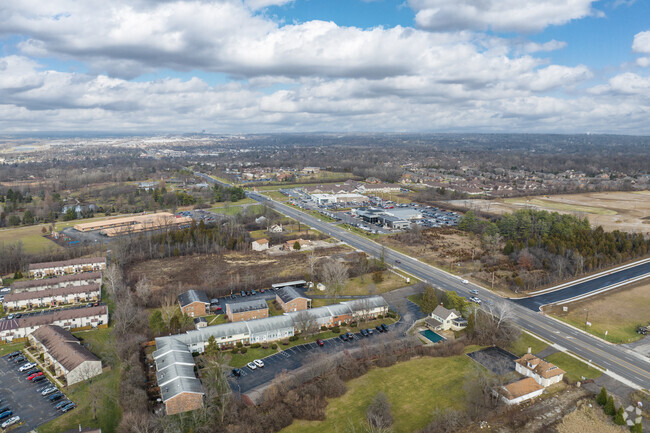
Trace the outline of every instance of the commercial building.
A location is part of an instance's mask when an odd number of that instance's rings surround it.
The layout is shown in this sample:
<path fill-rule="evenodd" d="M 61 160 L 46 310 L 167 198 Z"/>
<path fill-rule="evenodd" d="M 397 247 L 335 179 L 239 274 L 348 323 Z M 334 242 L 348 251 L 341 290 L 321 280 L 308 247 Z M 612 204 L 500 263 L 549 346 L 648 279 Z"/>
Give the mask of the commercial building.
<path fill-rule="evenodd" d="M 186 345 L 172 340 L 157 342 L 157 349 L 153 354 L 156 367 L 156 377 L 167 416 L 188 411 L 199 409 L 203 406 L 204 394 L 200 380 L 196 378 L 194 358 Z"/>
<path fill-rule="evenodd" d="M 276 289 L 276 301 L 282 308 L 284 312 L 288 312 L 304 310 L 311 308 L 311 299 L 303 295 L 293 286 L 284 286 Z"/>
<path fill-rule="evenodd" d="M 368 197 L 360 194 L 354 193 L 325 194 L 321 193 L 315 193 L 310 195 L 311 200 L 318 205 L 324 205 L 337 203 L 344 204 L 348 203 L 353 204 L 358 204 L 368 202 Z"/>
<path fill-rule="evenodd" d="M 88 285 L 73 285 L 62 287 L 49 288 L 44 290 L 36 291 L 12 293 L 6 294 L 3 303 L 3 307 L 5 311 L 23 310 L 29 308 L 38 308 L 48 306 L 54 306 L 66 304 L 73 304 L 81 302 L 98 301 L 101 299 L 101 286 L 97 283 Z"/>
<path fill-rule="evenodd" d="M 128 217 L 110 219 L 94 222 L 78 224 L 74 226 L 75 230 L 82 232 L 86 232 L 100 230 L 100 233 L 110 237 L 125 234 L 136 233 L 149 230 L 154 230 L 166 228 L 174 228 L 187 225 L 188 226 L 192 223 L 193 219 L 189 217 L 177 216 L 168 212 L 158 212 L 158 213 Z"/>
<path fill-rule="evenodd" d="M 43 365 L 51 368 L 54 372 L 55 377 L 64 377 L 68 386 L 91 378 L 101 374 L 102 370 L 101 360 L 80 343 L 68 330 L 56 325 L 45 325 L 28 335 L 29 344 L 44 358 Z"/>
<path fill-rule="evenodd" d="M 375 208 L 359 208 L 352 211 L 366 223 L 387 226 L 396 229 L 403 229 L 410 228 L 411 223 L 406 219 L 399 217 L 401 216 L 394 215 L 387 210 Z"/>
<path fill-rule="evenodd" d="M 32 278 L 40 278 L 70 274 L 76 274 L 84 272 L 97 272 L 106 268 L 106 257 L 92 257 L 88 258 L 80 258 L 63 261 L 39 263 L 29 264 L 29 276 Z"/>
<path fill-rule="evenodd" d="M 249 300 L 231 303 L 226 304 L 226 314 L 230 322 L 244 321 L 265 318 L 269 316 L 269 310 L 268 305 L 264 299 L 252 299 L 254 300 Z"/>
<path fill-rule="evenodd" d="M 190 290 L 179 295 L 178 296 L 178 300 L 180 307 L 182 313 L 192 317 L 204 316 L 209 314 L 210 300 L 205 292 L 198 290 Z"/>
<path fill-rule="evenodd" d="M 109 320 L 107 305 L 99 304 L 101 305 L 90 307 L 76 307 L 64 309 L 52 310 L 44 310 L 23 314 L 21 318 L 7 319 L 0 321 L 0 340 L 7 342 L 20 338 L 27 338 L 28 335 L 42 326 L 49 325 L 56 325 L 68 329 L 80 328 L 89 326 L 94 328 L 100 325 L 107 325 Z"/>
<path fill-rule="evenodd" d="M 70 286 L 81 286 L 93 284 L 101 284 L 102 277 L 101 272 L 86 272 L 77 274 L 64 275 L 52 278 L 22 281 L 16 282 L 11 285 L 11 293 L 31 292 L 48 289 Z"/>

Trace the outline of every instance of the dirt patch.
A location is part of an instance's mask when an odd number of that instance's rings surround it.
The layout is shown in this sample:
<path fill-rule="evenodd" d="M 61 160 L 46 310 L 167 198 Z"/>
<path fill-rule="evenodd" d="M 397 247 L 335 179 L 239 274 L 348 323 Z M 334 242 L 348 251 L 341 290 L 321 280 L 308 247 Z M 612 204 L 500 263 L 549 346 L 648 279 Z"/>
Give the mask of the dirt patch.
<path fill-rule="evenodd" d="M 636 334 L 636 327 L 640 325 L 646 326 L 650 324 L 650 278 L 637 284 L 627 286 L 582 300 L 559 306 L 552 306 L 544 308 L 545 312 L 580 328 L 592 333 L 613 343 L 628 343 L 640 339 L 640 335 Z M 591 322 L 591 326 L 586 326 L 587 321 Z M 568 311 L 563 311 L 563 307 L 567 307 Z"/>
<path fill-rule="evenodd" d="M 613 424 L 611 417 L 607 416 L 600 407 L 592 399 L 587 399 L 579 402 L 577 408 L 572 412 L 563 418 L 555 427 L 558 433 L 584 433 L 588 432 L 611 433 L 625 433 L 630 431 L 627 428 Z"/>
<path fill-rule="evenodd" d="M 200 255 L 151 260 L 136 264 L 127 270 L 127 280 L 136 281 L 144 276 L 151 283 L 155 297 L 173 296 L 190 289 L 202 289 L 212 296 L 225 294 L 231 291 L 267 288 L 272 284 L 283 280 L 302 279 L 309 273 L 308 254 L 297 252 L 276 257 L 269 256 L 261 252 L 246 251 L 248 252 L 229 252 L 222 255 Z M 316 248 L 313 253 L 319 257 L 351 251 L 345 246 L 335 246 L 331 248 Z"/>
<path fill-rule="evenodd" d="M 577 215 L 587 217 L 593 226 L 601 226 L 607 231 L 617 230 L 649 234 L 648 219 L 650 215 L 650 191 L 636 191 L 632 192 L 598 192 L 579 194 L 571 194 L 488 200 L 453 200 L 450 204 L 468 209 L 474 209 L 489 213 L 498 214 L 510 212 L 524 208 L 530 208 Z"/>

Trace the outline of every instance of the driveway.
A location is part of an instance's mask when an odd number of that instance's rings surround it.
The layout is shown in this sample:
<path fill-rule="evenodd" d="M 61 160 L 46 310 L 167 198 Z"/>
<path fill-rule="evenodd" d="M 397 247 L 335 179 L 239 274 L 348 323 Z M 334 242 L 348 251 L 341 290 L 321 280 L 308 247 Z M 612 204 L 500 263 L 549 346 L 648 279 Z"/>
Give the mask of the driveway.
<path fill-rule="evenodd" d="M 24 424 L 12 430 L 12 432 L 22 433 L 31 431 L 37 427 L 61 415 L 61 412 L 55 409 L 53 404 L 52 404 L 35 391 L 42 386 L 44 381 L 34 384 L 28 381 L 23 373 L 18 372 L 19 365 L 15 364 L 4 355 L 0 360 L 0 389 L 2 389 L 2 405 L 8 405 L 14 413 L 12 416 L 20 416 L 21 420 Z"/>

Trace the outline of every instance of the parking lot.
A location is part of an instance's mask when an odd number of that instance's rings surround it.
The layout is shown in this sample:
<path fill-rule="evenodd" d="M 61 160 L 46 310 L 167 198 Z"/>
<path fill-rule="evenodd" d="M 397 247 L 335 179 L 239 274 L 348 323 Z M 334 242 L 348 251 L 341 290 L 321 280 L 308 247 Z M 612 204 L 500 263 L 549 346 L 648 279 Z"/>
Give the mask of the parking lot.
<path fill-rule="evenodd" d="M 252 370 L 247 366 L 241 368 L 241 377 L 230 377 L 231 388 L 234 392 L 245 393 L 272 380 L 280 373 L 297 369 L 308 363 L 313 357 L 323 353 L 330 354 L 360 346 L 361 341 L 368 340 L 379 339 L 382 335 L 375 330 L 373 335 L 364 338 L 360 333 L 353 333 L 353 341 L 344 341 L 337 337 L 323 340 L 324 346 L 320 346 L 314 342 L 292 347 L 262 359 L 265 367 Z M 389 325 L 390 332 L 395 332 L 395 325 Z"/>
<path fill-rule="evenodd" d="M 28 432 L 62 414 L 53 406 L 57 403 L 51 403 L 44 397 L 37 393 L 37 389 L 43 386 L 45 381 L 33 384 L 27 380 L 25 374 L 18 371 L 18 369 L 23 363 L 16 364 L 6 356 L 0 358 L 0 390 L 2 400 L 0 406 L 9 406 L 10 410 L 14 412 L 12 416 L 19 416 L 23 425 L 13 428 L 11 432 Z"/>

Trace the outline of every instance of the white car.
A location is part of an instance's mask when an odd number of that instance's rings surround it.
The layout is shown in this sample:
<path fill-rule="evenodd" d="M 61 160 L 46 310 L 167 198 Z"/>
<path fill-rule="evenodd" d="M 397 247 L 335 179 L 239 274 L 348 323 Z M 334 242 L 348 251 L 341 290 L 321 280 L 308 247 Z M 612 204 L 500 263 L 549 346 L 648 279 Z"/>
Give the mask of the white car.
<path fill-rule="evenodd" d="M 18 415 L 7 420 L 1 424 L 1 427 L 4 429 L 20 421 L 20 417 Z"/>
<path fill-rule="evenodd" d="M 19 368 L 20 373 L 21 372 L 26 371 L 36 366 L 36 364 L 34 363 L 27 363 L 23 365 Z"/>
<path fill-rule="evenodd" d="M 252 370 L 255 370 L 257 367 L 255 363 L 254 362 L 250 362 L 246 365 Z"/>
<path fill-rule="evenodd" d="M 11 292 L 11 288 L 7 287 L 8 288 L 2 288 L 0 291 L 0 293 L 7 293 Z"/>
<path fill-rule="evenodd" d="M 466 284 L 470 283 L 469 282 L 469 281 L 465 279 L 461 279 L 461 283 Z"/>
<path fill-rule="evenodd" d="M 264 362 L 262 360 L 258 359 L 257 359 L 253 361 L 256 366 L 260 368 L 263 368 L 264 366 Z"/>
<path fill-rule="evenodd" d="M 470 297 L 470 300 L 475 303 L 480 304 L 481 304 L 482 301 L 477 297 Z"/>
<path fill-rule="evenodd" d="M 55 392 L 59 389 L 53 386 L 48 388 L 47 388 L 41 392 L 42 397 L 43 396 L 46 396 Z"/>
<path fill-rule="evenodd" d="M 473 289 L 472 288 L 469 292 L 475 295 L 478 295 L 479 292 L 477 291 L 479 290 Z"/>

